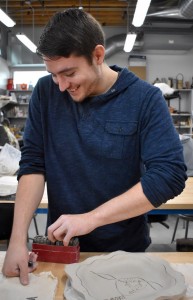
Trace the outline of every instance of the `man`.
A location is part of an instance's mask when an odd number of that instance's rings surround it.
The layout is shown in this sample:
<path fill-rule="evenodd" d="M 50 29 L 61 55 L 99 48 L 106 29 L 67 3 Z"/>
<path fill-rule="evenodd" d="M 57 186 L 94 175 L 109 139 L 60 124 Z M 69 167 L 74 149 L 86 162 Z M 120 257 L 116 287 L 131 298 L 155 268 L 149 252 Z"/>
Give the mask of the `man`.
<path fill-rule="evenodd" d="M 145 213 L 181 193 L 185 185 L 186 169 L 183 159 L 182 147 L 177 133 L 174 128 L 165 102 L 159 89 L 139 79 L 126 68 L 122 69 L 116 66 L 110 67 L 104 62 L 105 54 L 103 31 L 97 21 L 81 9 L 69 9 L 55 15 L 44 29 L 40 39 L 38 50 L 44 61 L 49 75 L 40 79 L 35 88 L 30 102 L 29 115 L 26 126 L 19 175 L 19 181 L 15 207 L 15 214 L 12 234 L 3 269 L 3 273 L 8 276 L 19 276 L 23 285 L 28 283 L 28 273 L 34 269 L 28 267 L 28 250 L 26 246 L 27 231 L 34 212 L 41 200 L 44 188 L 44 181 L 47 181 L 49 203 L 48 226 L 48 237 L 51 241 L 63 240 L 64 245 L 68 245 L 70 239 L 75 236 L 79 237 L 81 251 L 112 251 L 121 250 L 137 252 L 144 251 L 151 243 Z"/>

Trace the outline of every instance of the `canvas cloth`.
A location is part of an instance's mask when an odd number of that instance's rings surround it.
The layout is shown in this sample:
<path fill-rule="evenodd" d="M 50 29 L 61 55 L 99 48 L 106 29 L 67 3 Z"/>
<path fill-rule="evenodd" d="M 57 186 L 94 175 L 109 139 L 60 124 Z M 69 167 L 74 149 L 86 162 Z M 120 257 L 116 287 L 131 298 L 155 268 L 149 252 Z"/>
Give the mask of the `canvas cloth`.
<path fill-rule="evenodd" d="M 21 285 L 18 277 L 10 278 L 6 278 L 0 271 L 0 296 L 0 300 L 25 300 L 29 299 L 32 300 L 53 300 L 55 295 L 56 289 L 58 283 L 58 279 L 53 276 L 51 272 L 44 272 L 37 274 L 30 273 L 29 276 L 30 283 L 26 286 Z M 1 271 L 5 255 L 5 252 L 0 252 L 0 270 Z"/>
<path fill-rule="evenodd" d="M 39 274 L 29 274 L 30 284 L 26 286 L 21 285 L 21 284 L 18 277 L 10 278 L 6 278 L 1 272 L 0 277 L 0 299 L 3 300 L 21 300 L 25 299 L 36 300 L 53 300 L 54 298 L 55 293 L 57 284 L 57 278 L 53 276 L 51 272 L 43 272 Z"/>
<path fill-rule="evenodd" d="M 15 194 L 17 189 L 18 184 L 17 177 L 15 176 L 3 176 L 1 177 L 0 178 L 0 195 L 1 197 Z"/>
<path fill-rule="evenodd" d="M 21 152 L 17 149 L 7 143 L 3 146 L 3 147 L 0 153 L 0 176 L 11 176 L 15 174 L 18 171 L 19 167 L 19 162 L 21 158 Z"/>

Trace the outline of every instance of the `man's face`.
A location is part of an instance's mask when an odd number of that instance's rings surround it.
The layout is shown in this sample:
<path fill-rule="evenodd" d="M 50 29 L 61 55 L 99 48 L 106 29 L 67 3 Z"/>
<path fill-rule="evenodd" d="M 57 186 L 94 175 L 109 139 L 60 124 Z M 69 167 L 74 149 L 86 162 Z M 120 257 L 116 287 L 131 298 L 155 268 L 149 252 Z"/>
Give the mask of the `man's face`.
<path fill-rule="evenodd" d="M 89 64 L 89 63 L 84 56 L 79 57 L 72 55 L 69 58 L 61 57 L 52 60 L 45 57 L 44 60 L 46 67 L 47 71 L 52 74 L 53 81 L 58 85 L 61 92 L 66 90 L 70 95 L 75 102 L 82 102 L 86 98 L 100 93 L 100 86 L 101 74 L 100 67 L 93 58 L 93 64 Z"/>

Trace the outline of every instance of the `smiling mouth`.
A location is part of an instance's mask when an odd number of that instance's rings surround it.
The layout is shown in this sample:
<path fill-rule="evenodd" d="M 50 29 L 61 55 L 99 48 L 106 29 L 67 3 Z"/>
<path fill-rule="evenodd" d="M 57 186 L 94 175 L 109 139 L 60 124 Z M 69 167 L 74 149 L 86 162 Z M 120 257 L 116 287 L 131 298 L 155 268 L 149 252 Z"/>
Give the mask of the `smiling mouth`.
<path fill-rule="evenodd" d="M 73 93 L 77 91 L 79 87 L 76 88 L 70 89 L 68 89 L 69 94 L 70 93 Z"/>

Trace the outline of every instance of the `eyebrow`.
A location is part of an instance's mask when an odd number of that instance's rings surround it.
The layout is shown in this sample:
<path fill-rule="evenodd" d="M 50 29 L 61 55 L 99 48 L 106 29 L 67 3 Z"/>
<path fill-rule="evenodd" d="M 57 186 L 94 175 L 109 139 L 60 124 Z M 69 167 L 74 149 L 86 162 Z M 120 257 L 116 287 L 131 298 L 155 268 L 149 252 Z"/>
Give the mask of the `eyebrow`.
<path fill-rule="evenodd" d="M 73 67 L 69 68 L 65 68 L 59 71 L 57 74 L 66 73 L 68 72 L 76 69 L 76 67 Z M 55 73 L 49 72 L 51 71 L 47 70 L 48 73 L 53 74 Z"/>

